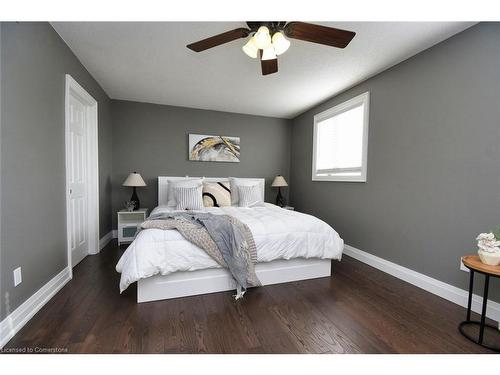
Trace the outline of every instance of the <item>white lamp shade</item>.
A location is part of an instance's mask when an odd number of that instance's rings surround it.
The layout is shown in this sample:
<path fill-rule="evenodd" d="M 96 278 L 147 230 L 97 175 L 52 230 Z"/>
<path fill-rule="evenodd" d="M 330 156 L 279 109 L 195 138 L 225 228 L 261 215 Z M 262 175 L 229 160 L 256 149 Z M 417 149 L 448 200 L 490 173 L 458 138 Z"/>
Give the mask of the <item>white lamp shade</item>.
<path fill-rule="evenodd" d="M 269 29 L 265 26 L 261 26 L 255 34 L 253 38 L 258 49 L 265 49 L 271 45 L 271 37 L 269 33 Z"/>
<path fill-rule="evenodd" d="M 277 58 L 276 54 L 272 45 L 271 46 L 263 50 L 262 58 L 260 59 L 265 60 L 272 60 Z"/>
<path fill-rule="evenodd" d="M 279 175 L 277 176 L 276 176 L 271 186 L 274 187 L 284 187 L 288 186 L 288 185 L 286 181 L 283 176 Z"/>
<path fill-rule="evenodd" d="M 242 49 L 245 53 L 247 55 L 252 58 L 257 58 L 259 48 L 255 45 L 255 42 L 254 37 L 251 37 L 249 41 L 242 47 Z"/>
<path fill-rule="evenodd" d="M 290 45 L 290 41 L 286 39 L 284 35 L 280 32 L 277 32 L 273 35 L 272 40 L 272 44 L 274 48 L 276 55 L 280 55 L 285 52 L 286 52 Z"/>
<path fill-rule="evenodd" d="M 129 175 L 123 183 L 122 186 L 136 187 L 140 187 L 147 186 L 145 182 L 139 173 L 133 172 L 135 173 L 130 173 Z"/>

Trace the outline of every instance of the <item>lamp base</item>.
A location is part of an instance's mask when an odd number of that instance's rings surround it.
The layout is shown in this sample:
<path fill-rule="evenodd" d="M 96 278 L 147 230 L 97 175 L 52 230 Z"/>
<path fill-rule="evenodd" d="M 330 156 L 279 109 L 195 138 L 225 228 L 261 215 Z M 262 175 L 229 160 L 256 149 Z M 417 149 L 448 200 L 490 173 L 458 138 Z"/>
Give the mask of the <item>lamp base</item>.
<path fill-rule="evenodd" d="M 136 187 L 133 187 L 133 192 L 130 201 L 134 203 L 134 210 L 138 210 L 140 207 L 140 202 L 136 192 Z"/>
<path fill-rule="evenodd" d="M 278 187 L 278 193 L 276 199 L 276 205 L 280 207 L 284 207 L 286 204 L 286 202 L 283 196 L 282 196 L 280 187 Z"/>

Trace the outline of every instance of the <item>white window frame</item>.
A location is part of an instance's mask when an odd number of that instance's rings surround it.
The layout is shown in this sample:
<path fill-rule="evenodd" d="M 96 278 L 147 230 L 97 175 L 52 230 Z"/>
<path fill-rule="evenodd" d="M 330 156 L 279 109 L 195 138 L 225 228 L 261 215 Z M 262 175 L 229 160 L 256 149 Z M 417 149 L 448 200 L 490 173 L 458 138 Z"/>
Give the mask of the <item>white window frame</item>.
<path fill-rule="evenodd" d="M 366 182 L 367 178 L 367 160 L 368 138 L 369 116 L 369 92 L 364 93 L 325 111 L 315 115 L 314 118 L 313 143 L 312 174 L 312 181 L 326 181 L 349 182 Z M 316 174 L 317 137 L 319 123 L 361 105 L 364 105 L 362 152 L 362 159 L 361 176 L 345 176 L 332 174 L 327 176 L 321 176 Z M 339 172 L 344 172 L 349 169 L 339 170 Z"/>

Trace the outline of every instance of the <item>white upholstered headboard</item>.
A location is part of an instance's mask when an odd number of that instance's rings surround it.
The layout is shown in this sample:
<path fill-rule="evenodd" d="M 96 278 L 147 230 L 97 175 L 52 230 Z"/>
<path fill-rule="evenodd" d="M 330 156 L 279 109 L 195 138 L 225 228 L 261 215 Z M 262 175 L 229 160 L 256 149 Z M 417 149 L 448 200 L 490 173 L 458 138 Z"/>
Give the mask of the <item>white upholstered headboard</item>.
<path fill-rule="evenodd" d="M 158 176 L 158 206 L 163 206 L 167 205 L 168 199 L 167 195 L 168 189 L 168 180 L 181 180 L 187 178 L 201 178 L 199 177 L 186 176 L 178 177 Z M 243 180 L 258 180 L 261 186 L 261 191 L 262 199 L 264 202 L 265 186 L 265 178 L 237 178 Z M 203 177 L 205 182 L 229 182 L 229 179 L 226 177 Z"/>

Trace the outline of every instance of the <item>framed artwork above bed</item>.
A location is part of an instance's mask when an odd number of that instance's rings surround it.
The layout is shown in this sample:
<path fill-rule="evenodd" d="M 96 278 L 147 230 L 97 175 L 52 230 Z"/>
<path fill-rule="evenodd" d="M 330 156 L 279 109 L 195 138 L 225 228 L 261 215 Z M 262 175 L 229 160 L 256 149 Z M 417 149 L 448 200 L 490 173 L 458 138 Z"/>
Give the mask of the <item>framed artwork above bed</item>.
<path fill-rule="evenodd" d="M 194 161 L 234 162 L 240 162 L 240 138 L 231 136 L 207 135 L 193 134 L 189 134 L 189 160 Z"/>

